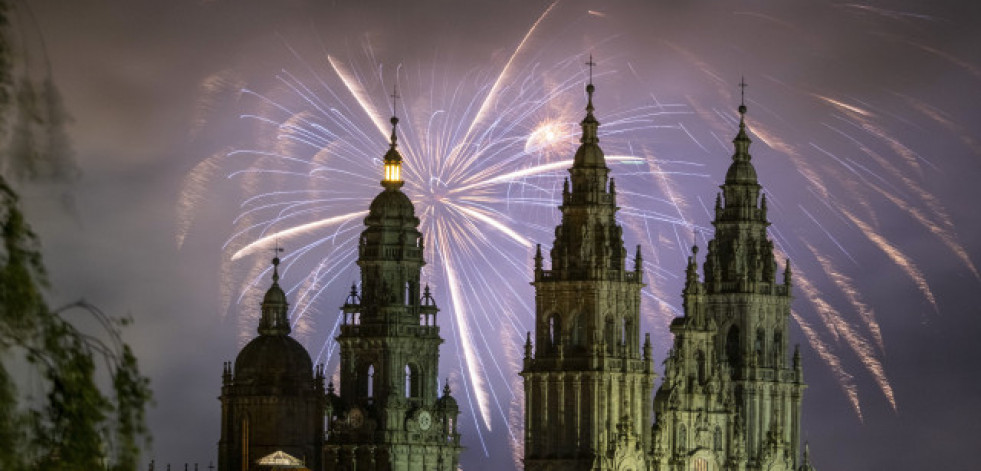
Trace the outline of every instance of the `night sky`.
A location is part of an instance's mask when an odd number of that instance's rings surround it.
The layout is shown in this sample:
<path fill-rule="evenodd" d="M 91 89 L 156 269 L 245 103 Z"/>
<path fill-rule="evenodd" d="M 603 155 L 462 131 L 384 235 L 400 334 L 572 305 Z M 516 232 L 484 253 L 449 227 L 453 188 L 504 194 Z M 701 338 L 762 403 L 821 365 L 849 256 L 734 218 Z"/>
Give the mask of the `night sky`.
<path fill-rule="evenodd" d="M 157 403 L 148 415 L 154 440 L 145 460 L 206 465 L 216 459 L 221 368 L 254 332 L 258 297 L 266 285 L 267 247 L 231 260 L 239 248 L 273 231 L 339 214 L 333 209 L 267 225 L 269 209 L 248 213 L 251 196 L 296 189 L 302 162 L 332 153 L 352 158 L 313 179 L 303 174 L 303 199 L 350 197 L 347 210 L 362 208 L 379 189 L 372 160 L 384 154 L 392 84 L 399 78 L 407 166 L 423 167 L 411 150 L 444 114 L 474 124 L 500 152 L 483 154 L 481 166 L 516 157 L 501 172 L 571 159 L 581 117 L 589 53 L 594 55 L 601 144 L 608 155 L 642 156 L 643 165 L 610 164 L 621 190 L 626 247 L 644 244 L 647 280 L 643 331 L 653 332 L 658 365 L 669 347 L 668 321 L 679 312 L 684 259 L 694 236 L 702 248 L 711 231 L 709 211 L 731 155 L 741 75 L 746 77 L 753 160 L 771 202 L 772 236 L 799 273 L 791 330 L 801 346 L 806 382 L 802 431 L 819 470 L 972 468 L 973 446 L 981 442 L 981 357 L 974 345 L 981 331 L 977 263 L 981 263 L 981 184 L 981 7 L 966 1 L 785 2 L 569 1 L 231 1 L 34 0 L 14 18 L 28 71 L 43 78 L 50 71 L 71 120 L 67 128 L 80 177 L 70 183 L 20 183 L 30 219 L 42 239 L 55 305 L 82 297 L 108 312 L 136 320 L 125 332 L 154 388 Z M 478 222 L 472 227 L 493 237 L 516 271 L 477 289 L 467 305 L 489 402 L 482 416 L 457 333 L 461 326 L 440 276 L 441 260 L 429 260 L 445 338 L 440 377 L 448 376 L 463 411 L 464 469 L 511 469 L 515 462 L 507 425 L 520 423 L 513 347 L 531 327 L 531 249 Z M 304 306 L 295 334 L 330 372 L 337 367 L 336 350 L 325 358 L 337 309 L 357 272 L 341 262 L 360 222 L 281 240 L 293 258 L 284 275 L 294 304 Z M 552 170 L 491 187 L 492 207 L 523 240 L 550 245 L 562 170 Z M 318 139 L 284 139 L 291 117 L 299 124 L 322 121 L 331 135 L 322 155 L 311 149 Z M 496 255 L 459 259 L 459 272 L 486 275 Z M 540 148 L 525 141 L 551 119 L 561 139 Z M 477 308 L 480 293 L 502 300 L 500 321 Z M 364 105 L 354 98 L 336 70 L 346 70 L 364 92 Z M 313 289 L 304 276 L 320 264 L 326 274 Z M 258 158 L 256 150 L 274 151 L 297 160 Z M 480 117 L 476 109 L 490 93 L 498 97 Z M 299 250 L 335 229 L 337 238 Z M 349 116 L 349 128 L 321 116 Z M 294 301 L 315 288 L 323 290 L 305 302 Z M 417 193 L 438 186 L 431 177 Z"/>

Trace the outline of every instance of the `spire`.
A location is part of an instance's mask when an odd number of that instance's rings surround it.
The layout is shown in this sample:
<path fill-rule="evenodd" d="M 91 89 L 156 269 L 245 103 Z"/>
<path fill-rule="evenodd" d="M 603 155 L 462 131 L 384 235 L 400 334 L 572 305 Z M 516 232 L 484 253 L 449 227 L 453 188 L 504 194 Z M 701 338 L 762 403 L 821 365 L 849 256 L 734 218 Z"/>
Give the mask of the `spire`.
<path fill-rule="evenodd" d="M 749 152 L 749 147 L 752 141 L 748 136 L 746 129 L 745 116 L 747 109 L 745 102 L 745 89 L 747 85 L 743 78 L 738 85 L 741 89 L 741 101 L 738 108 L 739 116 L 739 129 L 733 141 L 734 151 L 731 164 L 726 175 L 725 184 L 729 186 L 738 185 L 750 190 L 747 194 L 746 190 L 737 190 L 738 195 L 727 192 L 725 196 L 727 206 L 734 202 L 738 205 L 751 203 L 754 207 L 757 202 L 759 185 L 756 171 L 751 162 L 751 156 Z"/>
<path fill-rule="evenodd" d="M 586 87 L 586 91 L 588 97 L 586 109 L 586 115 L 581 124 L 583 130 L 583 134 L 581 140 L 582 144 L 595 144 L 599 142 L 597 135 L 597 129 L 599 123 L 593 114 L 594 109 L 593 102 L 593 94 L 595 90 L 595 86 L 592 82 L 592 76 L 593 68 L 596 64 L 593 60 L 592 55 L 590 55 L 589 61 L 585 64 L 589 66 L 589 81 Z"/>
<path fill-rule="evenodd" d="M 273 271 L 272 279 L 273 283 L 267 291 L 263 299 L 261 307 L 261 319 L 257 330 L 260 335 L 288 335 L 291 330 L 287 315 L 288 309 L 288 305 L 285 294 L 278 283 L 279 278 L 278 267 L 280 260 L 278 256 L 272 259 Z M 275 250 L 277 254 L 284 250 L 277 245 Z"/>
<path fill-rule="evenodd" d="M 688 257 L 688 264 L 686 276 L 688 284 L 697 283 L 698 279 L 697 268 L 697 254 L 699 250 L 698 245 L 693 245 L 691 249 L 692 255 Z"/>
<path fill-rule="evenodd" d="M 593 95 L 595 88 L 592 82 L 592 70 L 595 65 L 591 56 L 587 64 L 590 70 L 590 80 L 586 87 L 587 97 L 586 115 L 580 124 L 582 128 L 581 144 L 576 153 L 573 164 L 573 169 L 594 168 L 606 168 L 603 152 L 598 145 L 599 140 L 597 134 L 597 130 L 600 124 L 594 116 Z M 575 175 L 572 182 L 573 191 L 577 191 L 581 187 L 576 183 L 584 183 L 576 180 Z M 605 175 L 601 187 L 606 188 Z M 595 185 L 592 181 L 589 185 Z M 598 190 L 600 185 L 596 185 Z"/>
<path fill-rule="evenodd" d="M 447 377 L 444 382 L 443 395 L 445 397 L 450 396 L 451 390 L 449 384 L 448 377 Z"/>
<path fill-rule="evenodd" d="M 740 86 L 741 92 L 741 102 L 738 111 L 740 115 L 739 130 L 734 140 L 735 149 L 735 153 L 733 157 L 734 161 L 749 161 L 751 157 L 748 150 L 751 141 L 746 133 L 745 126 L 745 116 L 747 109 L 745 102 L 745 88 L 748 86 L 745 81 L 741 76 Z"/>
<path fill-rule="evenodd" d="M 791 259 L 787 258 L 785 263 L 784 282 L 785 285 L 790 286 L 792 285 L 792 273 L 790 260 Z"/>
<path fill-rule="evenodd" d="M 404 183 L 401 177 L 401 164 L 402 158 L 400 154 L 397 150 L 397 136 L 396 131 L 399 120 L 396 115 L 396 107 L 398 96 L 396 88 L 391 96 L 393 100 L 393 115 L 390 121 L 392 125 L 392 130 L 390 138 L 390 147 L 384 157 L 384 172 L 383 179 L 381 183 L 384 188 L 393 190 L 400 188 Z"/>
<path fill-rule="evenodd" d="M 641 248 L 641 244 L 638 244 L 636 249 L 635 260 L 634 271 L 639 274 L 643 268 L 643 260 Z"/>
<path fill-rule="evenodd" d="M 810 461 L 809 443 L 805 441 L 803 455 L 801 466 L 797 470 L 804 471 L 814 471 L 814 468 Z"/>
<path fill-rule="evenodd" d="M 533 348 L 531 338 L 531 333 L 529 330 L 527 333 L 525 348 L 525 359 L 529 361 L 532 357 L 532 352 Z"/>
<path fill-rule="evenodd" d="M 652 358 L 651 351 L 652 353 L 652 348 L 650 336 L 650 333 L 645 333 L 645 338 L 643 348 L 643 357 L 645 360 L 649 360 Z"/>

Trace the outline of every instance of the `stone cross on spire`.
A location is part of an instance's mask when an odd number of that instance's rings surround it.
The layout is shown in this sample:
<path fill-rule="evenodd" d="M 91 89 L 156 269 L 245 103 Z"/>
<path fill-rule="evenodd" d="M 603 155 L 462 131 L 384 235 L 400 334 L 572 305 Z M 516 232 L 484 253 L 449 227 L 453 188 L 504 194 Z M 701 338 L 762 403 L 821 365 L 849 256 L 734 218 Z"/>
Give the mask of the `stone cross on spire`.
<path fill-rule="evenodd" d="M 397 112 L 397 101 L 400 97 L 397 90 L 397 84 L 393 88 L 393 92 L 390 96 L 392 99 L 392 117 L 390 121 L 392 125 L 391 143 L 391 147 L 395 148 L 397 140 L 396 132 L 396 128 L 398 123 Z"/>
<path fill-rule="evenodd" d="M 749 85 L 745 81 L 743 76 L 741 76 L 741 80 L 739 84 L 741 91 L 741 103 L 738 109 L 740 114 L 745 114 L 747 109 L 745 105 L 745 88 Z"/>
<path fill-rule="evenodd" d="M 397 99 L 401 97 L 398 93 L 397 89 L 397 85 L 396 85 L 394 86 L 393 87 L 393 92 L 390 96 L 392 99 L 392 107 L 393 117 L 397 117 Z"/>
<path fill-rule="evenodd" d="M 273 279 L 274 283 L 278 281 L 279 277 L 278 270 L 278 265 L 280 264 L 280 260 L 278 256 L 280 253 L 285 252 L 283 248 L 279 246 L 278 239 L 277 237 L 273 250 L 274 254 L 274 258 L 272 259 L 273 269 Z"/>
<path fill-rule="evenodd" d="M 593 58 L 591 54 L 590 53 L 589 60 L 584 64 L 588 66 L 589 66 L 589 84 L 592 84 L 592 77 L 593 69 L 596 64 L 593 60 Z"/>

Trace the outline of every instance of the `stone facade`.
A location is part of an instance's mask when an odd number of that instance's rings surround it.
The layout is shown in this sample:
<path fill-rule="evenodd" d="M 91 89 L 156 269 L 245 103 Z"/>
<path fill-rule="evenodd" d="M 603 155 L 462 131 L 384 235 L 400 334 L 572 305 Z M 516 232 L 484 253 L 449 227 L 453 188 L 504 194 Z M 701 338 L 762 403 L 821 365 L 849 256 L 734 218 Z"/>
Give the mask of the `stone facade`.
<path fill-rule="evenodd" d="M 549 270 L 544 269 L 540 246 L 535 261 L 536 316 L 534 341 L 529 332 L 522 375 L 525 381 L 525 467 L 529 470 L 813 471 L 808 451 L 800 447 L 801 403 L 805 387 L 798 350 L 789 359 L 787 346 L 792 280 L 789 260 L 779 281 L 773 243 L 767 238 L 767 205 L 751 161 L 744 117 L 747 108 L 742 104 L 734 155 L 715 208 L 715 236 L 709 243 L 702 282 L 698 273 L 696 246 L 689 258 L 683 295 L 684 314 L 670 324 L 676 340 L 665 361 L 665 377 L 653 400 L 654 424 L 649 430 L 653 381 L 649 336 L 641 349 L 638 334 L 642 262 L 639 246 L 632 272 L 624 269 L 626 255 L 620 228 L 615 222 L 616 191 L 597 141 L 591 83 L 587 88 L 589 98 L 581 143 L 562 193 L 562 222 L 556 229 Z"/>
<path fill-rule="evenodd" d="M 773 244 L 767 237 L 767 203 L 751 161 L 744 117 L 747 108 L 741 104 L 739 130 L 734 140 L 735 153 L 715 205 L 715 236 L 709 243 L 704 269 L 704 281 L 699 281 L 696 245 L 689 258 L 683 295 L 684 315 L 670 324 L 676 340 L 665 361 L 665 378 L 655 397 L 654 468 L 659 470 L 698 471 L 729 470 L 789 471 L 811 469 L 807 455 L 800 457 L 801 399 L 805 388 L 798 349 L 789 359 L 787 347 L 792 281 L 789 259 L 779 282 Z"/>
<path fill-rule="evenodd" d="M 344 317 L 337 340 L 340 346 L 340 394 L 335 394 L 332 384 L 328 389 L 326 415 L 328 421 L 324 451 L 325 469 L 360 471 L 457 470 L 461 449 L 457 421 L 459 409 L 447 385 L 439 395 L 438 370 L 439 347 L 442 342 L 436 320 L 438 309 L 427 287 L 420 288 L 420 271 L 423 265 L 423 236 L 417 229 L 419 222 L 411 202 L 401 190 L 401 157 L 396 149 L 395 131 L 398 120 L 394 118 L 390 149 L 384 158 L 384 190 L 372 201 L 359 242 L 359 265 L 361 272 L 361 292 L 355 286 L 342 308 Z"/>
<path fill-rule="evenodd" d="M 640 253 L 632 270 L 625 269 L 627 252 L 623 245 L 622 229 L 616 222 L 616 190 L 598 143 L 597 130 L 599 123 L 593 115 L 592 95 L 595 89 L 592 84 L 587 86 L 589 100 L 579 148 L 562 195 L 562 222 L 556 229 L 549 270 L 544 269 L 540 245 L 535 260 L 534 283 L 536 300 L 534 345 L 529 332 L 523 368 L 525 395 L 525 468 L 531 470 L 643 470 L 649 468 L 651 443 L 651 399 L 654 377 L 649 334 L 640 346 L 640 291 L 643 286 Z"/>

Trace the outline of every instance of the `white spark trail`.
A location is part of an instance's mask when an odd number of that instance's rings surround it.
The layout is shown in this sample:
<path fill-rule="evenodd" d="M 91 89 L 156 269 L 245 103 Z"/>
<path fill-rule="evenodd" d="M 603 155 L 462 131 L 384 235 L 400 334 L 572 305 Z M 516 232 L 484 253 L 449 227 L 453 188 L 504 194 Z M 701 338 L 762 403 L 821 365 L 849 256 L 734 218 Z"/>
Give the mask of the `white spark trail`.
<path fill-rule="evenodd" d="M 230 259 L 234 261 L 246 256 L 254 253 L 260 249 L 268 248 L 269 244 L 277 240 L 281 240 L 305 233 L 314 229 L 325 227 L 334 224 L 341 223 L 359 217 L 367 215 L 368 211 L 364 210 L 327 218 L 293 227 L 285 230 L 276 232 L 260 238 L 237 251 Z"/>

